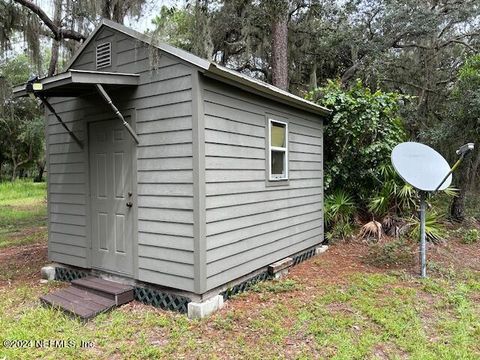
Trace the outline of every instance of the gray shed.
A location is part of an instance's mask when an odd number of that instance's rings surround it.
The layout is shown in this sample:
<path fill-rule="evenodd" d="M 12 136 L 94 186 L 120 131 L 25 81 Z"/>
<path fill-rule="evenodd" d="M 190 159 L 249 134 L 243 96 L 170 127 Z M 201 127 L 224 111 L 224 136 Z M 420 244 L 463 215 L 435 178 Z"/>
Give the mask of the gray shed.
<path fill-rule="evenodd" d="M 272 86 L 167 45 L 153 43 L 151 39 L 119 24 L 104 20 L 79 49 L 63 73 L 15 88 L 15 96 L 23 96 L 32 91 L 45 103 L 48 175 L 48 257 L 53 262 L 102 274 L 111 274 L 135 283 L 174 289 L 198 298 L 204 298 L 248 277 L 276 261 L 311 249 L 323 241 L 323 121 L 329 110 Z"/>

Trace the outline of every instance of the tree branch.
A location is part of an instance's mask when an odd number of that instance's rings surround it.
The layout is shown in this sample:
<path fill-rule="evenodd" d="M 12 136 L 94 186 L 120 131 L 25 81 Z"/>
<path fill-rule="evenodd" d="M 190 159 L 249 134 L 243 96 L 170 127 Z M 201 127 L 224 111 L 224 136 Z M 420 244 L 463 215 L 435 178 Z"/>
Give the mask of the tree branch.
<path fill-rule="evenodd" d="M 292 17 L 296 12 L 302 8 L 306 7 L 309 5 L 303 1 L 299 3 L 298 2 L 297 6 L 290 11 L 289 10 L 288 17 L 288 22 L 290 21 Z"/>
<path fill-rule="evenodd" d="M 409 44 L 401 44 L 397 42 L 394 42 L 392 46 L 394 48 L 401 48 L 399 49 L 406 48 L 419 48 L 427 50 L 431 50 L 431 48 L 423 45 L 413 43 Z"/>
<path fill-rule="evenodd" d="M 466 47 L 473 52 L 477 52 L 477 49 L 476 49 L 466 42 L 458 39 L 452 39 L 448 41 L 447 41 L 439 46 L 439 48 L 443 48 L 453 43 L 456 43 L 462 45 Z"/>
<path fill-rule="evenodd" d="M 266 79 L 268 76 L 268 74 L 266 70 L 252 65 L 249 63 L 245 63 L 245 64 L 239 67 L 235 68 L 235 71 L 241 72 L 244 70 L 248 70 L 254 72 L 258 72 L 262 73 L 265 77 Z"/>
<path fill-rule="evenodd" d="M 62 39 L 72 39 L 80 42 L 85 41 L 86 37 L 80 33 L 73 30 L 65 29 L 58 26 L 48 16 L 43 9 L 42 10 L 39 6 L 28 0 L 13 0 L 17 3 L 27 8 L 38 16 L 43 23 L 52 31 L 54 39 L 58 41 Z"/>
<path fill-rule="evenodd" d="M 438 91 L 419 85 L 410 82 L 398 80 L 396 79 L 384 78 L 380 80 L 382 81 L 399 84 L 402 85 L 410 86 L 424 92 L 438 93 Z"/>

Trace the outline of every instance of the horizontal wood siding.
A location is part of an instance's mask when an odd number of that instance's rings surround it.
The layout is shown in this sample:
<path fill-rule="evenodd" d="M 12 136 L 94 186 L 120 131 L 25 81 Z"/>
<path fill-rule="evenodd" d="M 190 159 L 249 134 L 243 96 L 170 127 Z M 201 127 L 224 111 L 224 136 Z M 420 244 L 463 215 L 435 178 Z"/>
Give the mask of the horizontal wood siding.
<path fill-rule="evenodd" d="M 152 70 L 151 50 L 143 44 L 130 38 L 119 40 L 117 47 L 120 51 L 116 60 L 117 71 L 141 73 L 141 85 L 134 91 L 132 105 L 136 110 L 136 130 L 141 142 L 137 147 L 138 235 L 138 278 L 143 281 L 184 290 L 193 291 L 194 272 L 193 243 L 193 181 L 192 138 L 192 69 L 166 55 L 160 56 Z"/>
<path fill-rule="evenodd" d="M 74 141 L 59 123 L 53 115 L 47 112 L 46 133 L 47 143 L 48 195 L 49 238 L 48 247 L 49 260 L 81 267 L 89 267 L 87 252 L 90 247 L 87 226 L 87 215 L 88 207 L 87 196 L 88 182 L 86 170 L 88 165 L 85 153 Z M 62 100 L 68 101 L 68 107 L 63 107 L 62 118 L 69 121 L 68 125 L 82 142 L 87 142 L 82 116 L 88 104 L 80 99 L 54 99 L 58 105 Z"/>
<path fill-rule="evenodd" d="M 322 121 L 316 117 L 252 95 L 209 79 L 205 79 L 204 95 L 205 99 L 206 181 L 207 289 L 212 289 L 280 259 L 320 243 L 323 239 L 323 173 L 322 162 L 323 146 Z M 289 122 L 289 183 L 283 186 L 268 186 L 266 179 L 266 114 L 274 114 Z"/>
<path fill-rule="evenodd" d="M 136 129 L 140 142 L 136 149 L 137 159 L 137 180 L 138 232 L 138 279 L 155 284 L 192 291 L 194 278 L 193 212 L 192 109 L 192 69 L 169 55 L 152 56 L 152 49 L 143 43 L 111 29 L 105 29 L 99 32 L 102 41 L 112 41 L 112 66 L 100 70 L 140 74 L 140 84 L 136 89 L 107 90 L 115 103 L 121 109 L 135 109 Z M 89 245 L 87 224 L 88 204 L 86 172 L 88 168 L 85 155 L 56 122 L 52 121 L 49 127 L 50 220 L 51 224 L 50 246 L 52 259 L 79 266 L 85 266 L 85 250 Z M 63 99 L 59 101 L 52 99 L 54 105 L 68 125 L 74 128 L 81 139 L 85 139 L 84 124 L 77 125 L 83 115 L 87 119 L 102 117 L 99 113 L 113 117 L 106 104 L 94 102 L 95 94 L 82 100 Z M 95 70 L 95 51 L 96 41 L 94 39 L 74 62 L 72 69 Z M 83 104 L 80 114 L 73 111 L 79 101 Z"/>

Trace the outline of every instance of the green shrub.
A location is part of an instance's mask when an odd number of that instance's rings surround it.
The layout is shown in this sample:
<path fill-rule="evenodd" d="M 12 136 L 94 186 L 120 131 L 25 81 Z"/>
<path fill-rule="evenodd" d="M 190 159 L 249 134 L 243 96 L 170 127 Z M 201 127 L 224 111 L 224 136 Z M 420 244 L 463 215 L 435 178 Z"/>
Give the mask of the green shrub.
<path fill-rule="evenodd" d="M 426 212 L 425 227 L 426 238 L 431 241 L 435 243 L 442 241 L 445 237 L 447 233 L 441 221 L 443 216 L 432 210 Z M 413 217 L 409 220 L 410 230 L 410 235 L 412 239 L 420 239 L 420 221 L 418 217 Z"/>
<path fill-rule="evenodd" d="M 351 196 L 345 192 L 341 190 L 337 190 L 332 194 L 328 195 L 325 199 L 325 221 L 327 225 L 343 222 L 349 222 L 355 210 L 355 204 L 353 201 Z"/>
<path fill-rule="evenodd" d="M 470 229 L 466 231 L 465 232 L 461 240 L 462 243 L 467 244 L 472 244 L 477 242 L 480 238 L 480 234 L 479 230 L 475 229 Z"/>
<path fill-rule="evenodd" d="M 337 239 L 344 239 L 351 236 L 353 233 L 353 227 L 351 223 L 353 215 L 355 211 L 355 204 L 351 196 L 342 190 L 337 190 L 332 194 L 328 195 L 325 199 L 324 211 L 325 217 L 325 224 L 328 230 L 325 237 L 331 242 Z"/>
<path fill-rule="evenodd" d="M 324 181 L 326 191 L 341 189 L 355 196 L 355 200 L 359 200 L 360 207 L 366 207 L 373 190 L 379 187 L 378 179 L 383 178 L 380 169 L 381 164 L 389 163 L 391 152 L 394 146 L 406 139 L 403 122 L 398 114 L 399 103 L 407 97 L 397 93 L 377 91 L 372 91 L 359 80 L 350 89 L 344 89 L 339 81 L 329 81 L 325 87 L 319 88 L 309 93 L 307 98 L 333 110 L 333 116 L 325 125 L 325 151 L 324 155 L 325 165 L 325 177 Z"/>
<path fill-rule="evenodd" d="M 330 244 L 332 244 L 338 241 L 339 240 L 345 240 L 353 236 L 354 232 L 354 227 L 351 222 L 340 222 L 333 224 L 325 234 L 325 238 L 327 239 Z"/>
<path fill-rule="evenodd" d="M 364 258 L 368 264 L 376 266 L 388 266 L 411 265 L 414 261 L 414 252 L 411 244 L 403 239 L 399 239 L 384 243 L 376 243 L 369 246 L 368 255 Z"/>

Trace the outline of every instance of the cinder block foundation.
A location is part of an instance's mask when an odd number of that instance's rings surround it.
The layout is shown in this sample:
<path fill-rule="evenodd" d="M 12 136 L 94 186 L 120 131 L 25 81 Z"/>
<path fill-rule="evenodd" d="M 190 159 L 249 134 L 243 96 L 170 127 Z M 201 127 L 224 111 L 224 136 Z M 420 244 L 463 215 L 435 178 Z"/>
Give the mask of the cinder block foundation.
<path fill-rule="evenodd" d="M 208 316 L 214 312 L 222 308 L 224 304 L 223 296 L 217 295 L 203 302 L 192 302 L 188 303 L 188 318 L 193 319 L 203 318 Z"/>
<path fill-rule="evenodd" d="M 55 280 L 55 266 L 51 265 L 47 265 L 49 266 L 42 267 L 41 270 L 41 278 L 45 280 L 50 281 Z"/>
<path fill-rule="evenodd" d="M 327 251 L 328 249 L 328 245 L 322 245 L 318 247 L 315 250 L 315 255 L 318 255 Z"/>

